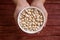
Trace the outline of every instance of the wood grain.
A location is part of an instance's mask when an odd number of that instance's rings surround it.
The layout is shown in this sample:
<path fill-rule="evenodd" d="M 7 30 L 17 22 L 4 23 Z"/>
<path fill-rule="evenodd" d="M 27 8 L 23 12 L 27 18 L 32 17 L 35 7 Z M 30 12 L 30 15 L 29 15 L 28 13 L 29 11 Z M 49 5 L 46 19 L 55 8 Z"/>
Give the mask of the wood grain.
<path fill-rule="evenodd" d="M 46 0 L 45 7 L 46 8 L 49 15 L 48 18 L 47 24 L 43 29 L 42 31 L 35 34 L 27 34 L 22 31 L 16 24 L 14 20 L 13 14 L 14 16 L 15 7 L 16 7 L 12 0 L 0 0 L 0 40 L 60 40 L 60 0 Z M 30 1 L 29 0 L 29 2 L 30 2 Z"/>

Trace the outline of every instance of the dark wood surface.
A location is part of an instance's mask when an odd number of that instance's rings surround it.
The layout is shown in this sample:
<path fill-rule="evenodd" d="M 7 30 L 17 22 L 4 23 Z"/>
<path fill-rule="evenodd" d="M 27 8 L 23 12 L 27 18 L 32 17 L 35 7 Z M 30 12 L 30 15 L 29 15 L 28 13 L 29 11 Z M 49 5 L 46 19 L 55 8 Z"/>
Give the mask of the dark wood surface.
<path fill-rule="evenodd" d="M 47 26 L 45 26 L 41 32 L 34 34 L 30 35 L 32 34 L 27 34 L 22 31 L 21 30 L 16 24 L 13 17 L 15 8 L 15 4 L 11 1 L 13 0 L 0 0 L 0 40 L 60 40 L 60 0 L 47 0 L 45 4 L 45 8 L 47 9 L 49 16 L 48 17 Z"/>

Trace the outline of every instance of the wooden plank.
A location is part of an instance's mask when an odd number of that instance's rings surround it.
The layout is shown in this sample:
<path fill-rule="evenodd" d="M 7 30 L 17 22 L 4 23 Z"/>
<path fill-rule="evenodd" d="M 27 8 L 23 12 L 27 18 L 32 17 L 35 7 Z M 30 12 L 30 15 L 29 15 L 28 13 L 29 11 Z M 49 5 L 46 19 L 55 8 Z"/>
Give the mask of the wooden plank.
<path fill-rule="evenodd" d="M 50 3 L 52 4 L 45 4 L 46 9 L 49 10 L 51 9 L 52 10 L 60 9 L 59 6 L 60 8 L 60 4 L 56 4 Z"/>
<path fill-rule="evenodd" d="M 14 5 L 13 1 L 11 0 L 5 0 L 7 1 L 4 0 L 0 0 L 0 4 L 7 4 Z M 46 3 L 60 3 L 60 0 L 46 0 Z M 30 1 L 29 0 L 29 2 L 30 2 Z"/>
<path fill-rule="evenodd" d="M 13 1 L 11 0 L 0 0 L 0 4 L 13 4 Z"/>
<path fill-rule="evenodd" d="M 4 5 L 5 4 L 1 5 L 0 6 L 0 10 L 11 10 L 15 9 L 15 5 L 8 5 L 10 4 Z"/>
<path fill-rule="evenodd" d="M 51 3 L 53 4 L 45 4 L 45 6 L 47 10 L 47 11 L 51 11 L 60 10 L 60 4 L 55 4 Z M 10 10 L 11 11 L 15 9 L 15 5 L 11 5 L 7 4 L 9 5 L 0 5 L 0 10 Z"/>
<path fill-rule="evenodd" d="M 59 11 L 60 9 L 60 4 L 45 4 L 45 6 L 48 12 L 51 12 L 52 10 L 52 12 L 57 11 Z M 0 12 L 7 10 L 5 11 L 14 11 L 15 7 L 14 5 L 0 5 Z M 0 14 L 1 14 L 2 13 L 0 13 Z M 51 14 L 52 13 L 50 13 L 50 14 Z"/>
<path fill-rule="evenodd" d="M 16 10 L 8 10 L 10 9 L 6 10 L 2 9 L 4 10 L 0 10 L 0 17 L 8 16 L 11 17 L 14 15 L 14 11 Z"/>
<path fill-rule="evenodd" d="M 27 34 L 22 31 L 18 26 L 0 26 L 0 35 L 5 35 L 14 34 L 22 36 L 27 36 L 25 35 L 30 36 L 60 36 L 60 26 L 48 26 L 44 27 L 42 31 L 32 35 L 31 34 Z"/>
<path fill-rule="evenodd" d="M 51 36 L 39 37 L 31 37 L 27 36 L 29 37 L 24 36 L 20 37 L 22 36 L 17 36 L 14 34 L 12 35 L 11 33 L 9 36 L 5 37 L 6 36 L 1 36 L 1 38 L 0 36 L 1 40 L 60 40 L 60 36 Z"/>
<path fill-rule="evenodd" d="M 8 40 L 6 39 L 11 40 L 41 40 L 39 39 L 44 40 L 42 39 L 47 40 L 60 40 L 60 26 L 50 26 L 44 27 L 44 28 L 41 32 L 34 34 L 30 35 L 32 34 L 27 34 L 21 31 L 21 29 L 17 26 L 0 26 L 0 39 L 3 40 Z"/>
<path fill-rule="evenodd" d="M 60 3 L 60 0 L 46 0 L 46 3 Z"/>

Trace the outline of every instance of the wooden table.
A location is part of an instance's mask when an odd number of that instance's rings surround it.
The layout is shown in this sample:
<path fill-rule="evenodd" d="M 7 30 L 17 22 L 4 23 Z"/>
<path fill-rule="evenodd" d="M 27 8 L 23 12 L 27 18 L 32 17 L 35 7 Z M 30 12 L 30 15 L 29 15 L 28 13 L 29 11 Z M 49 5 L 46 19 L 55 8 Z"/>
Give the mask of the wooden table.
<path fill-rule="evenodd" d="M 47 26 L 43 28 L 44 29 L 40 32 L 36 34 L 32 34 L 31 36 L 31 34 L 27 34 L 22 31 L 21 30 L 16 24 L 13 17 L 15 8 L 15 4 L 11 1 L 13 0 L 0 0 L 0 40 L 60 40 L 60 0 L 47 0 L 45 4 L 45 6 L 47 10 L 49 15 L 48 18 Z"/>

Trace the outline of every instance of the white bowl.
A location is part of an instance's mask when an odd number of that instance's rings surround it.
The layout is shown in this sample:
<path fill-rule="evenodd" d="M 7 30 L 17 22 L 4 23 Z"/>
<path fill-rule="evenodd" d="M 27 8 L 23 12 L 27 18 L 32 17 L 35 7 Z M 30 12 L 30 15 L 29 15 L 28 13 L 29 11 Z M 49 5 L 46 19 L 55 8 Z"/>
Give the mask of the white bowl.
<path fill-rule="evenodd" d="M 45 25 L 46 23 L 46 19 L 43 11 L 40 9 L 36 7 L 27 7 L 25 8 L 19 12 L 17 20 L 18 24 L 22 31 L 24 31 L 26 33 L 33 34 L 41 31 Z M 22 12 L 23 11 L 29 8 L 35 8 L 39 10 L 42 14 L 44 18 L 44 22 L 42 26 L 41 26 L 39 30 L 35 31 L 27 31 L 22 28 L 19 21 L 21 20 L 19 18 Z"/>

